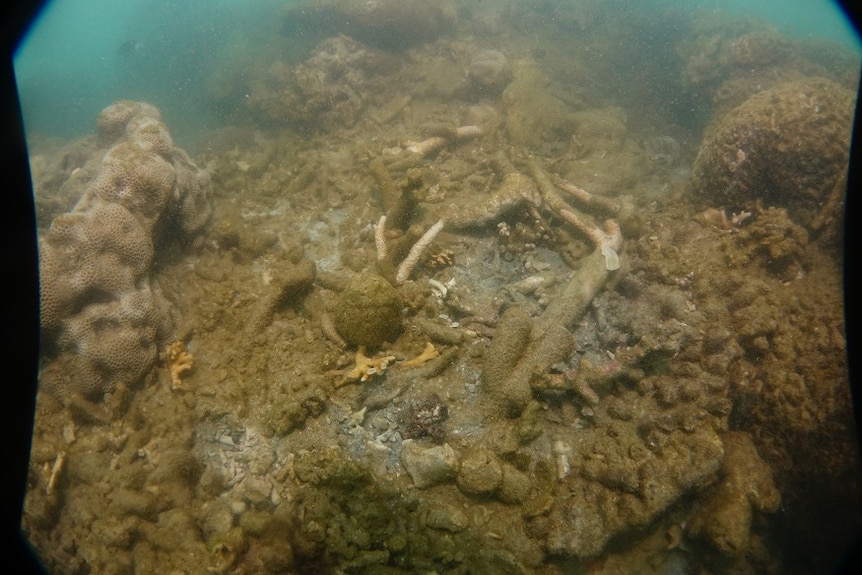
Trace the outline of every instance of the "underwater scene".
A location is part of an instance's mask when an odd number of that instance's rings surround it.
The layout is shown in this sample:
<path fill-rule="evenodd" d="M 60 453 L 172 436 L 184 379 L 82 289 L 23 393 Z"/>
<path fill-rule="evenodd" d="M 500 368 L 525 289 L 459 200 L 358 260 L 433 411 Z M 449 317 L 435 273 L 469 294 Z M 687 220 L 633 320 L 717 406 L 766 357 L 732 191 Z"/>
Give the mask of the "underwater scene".
<path fill-rule="evenodd" d="M 831 2 L 710 2 L 595 0 L 322 0 L 87 2 L 51 5 L 15 58 L 37 211 L 41 302 L 39 391 L 21 530 L 49 572 L 60 574 L 417 574 L 658 575 L 818 574 L 833 572 L 862 528 L 862 477 L 847 366 L 842 279 L 847 168 L 862 57 L 859 42 Z"/>

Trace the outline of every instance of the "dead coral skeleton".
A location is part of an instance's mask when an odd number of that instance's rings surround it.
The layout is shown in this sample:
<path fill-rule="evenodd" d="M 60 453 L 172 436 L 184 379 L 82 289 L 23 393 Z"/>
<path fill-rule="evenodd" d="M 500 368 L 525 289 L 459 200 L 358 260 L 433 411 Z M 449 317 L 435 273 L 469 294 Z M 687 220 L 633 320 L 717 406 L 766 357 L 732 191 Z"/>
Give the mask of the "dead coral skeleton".
<path fill-rule="evenodd" d="M 60 451 L 57 455 L 52 466 L 49 467 L 47 463 L 45 465 L 45 474 L 47 478 L 46 487 L 46 495 L 51 496 L 57 488 L 60 476 L 64 466 L 66 458 L 66 452 Z"/>
<path fill-rule="evenodd" d="M 407 150 L 421 156 L 425 156 L 443 148 L 453 142 L 477 137 L 482 135 L 481 129 L 477 126 L 461 126 L 442 136 L 435 136 L 419 142 L 409 141 L 405 143 Z"/>
<path fill-rule="evenodd" d="M 409 277 L 421 259 L 422 255 L 438 234 L 444 228 L 444 220 L 439 220 L 420 237 L 409 251 L 406 257 L 397 268 L 395 276 L 395 282 L 399 285 L 404 283 Z M 385 228 L 386 216 L 382 215 L 375 227 L 375 244 L 377 252 L 377 258 L 379 262 L 385 261 L 388 257 L 388 250 L 385 237 L 386 232 Z"/>
<path fill-rule="evenodd" d="M 588 192 L 566 182 L 554 183 L 534 159 L 531 163 L 531 170 L 545 206 L 584 235 L 604 257 L 606 269 L 611 272 L 620 268 L 618 252 L 622 246 L 622 236 L 619 224 L 615 219 L 606 219 L 600 228 L 591 217 L 580 212 L 564 200 L 558 190 L 566 192 L 569 196 L 588 207 L 599 211 L 616 213 L 619 208 L 614 202 Z"/>
<path fill-rule="evenodd" d="M 710 225 L 723 232 L 732 233 L 738 231 L 742 223 L 753 216 L 752 212 L 748 211 L 735 212 L 728 218 L 725 209 L 709 208 L 696 216 L 705 224 Z"/>

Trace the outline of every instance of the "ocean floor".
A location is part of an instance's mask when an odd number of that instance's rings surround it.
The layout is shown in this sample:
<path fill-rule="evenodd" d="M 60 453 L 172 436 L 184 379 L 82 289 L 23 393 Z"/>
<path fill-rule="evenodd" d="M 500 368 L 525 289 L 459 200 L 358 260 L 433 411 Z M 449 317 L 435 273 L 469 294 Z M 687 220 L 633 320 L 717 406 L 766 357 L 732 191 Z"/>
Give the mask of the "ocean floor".
<path fill-rule="evenodd" d="M 484 11 L 471 6 L 410 42 L 398 27 L 391 45 L 374 46 L 356 29 L 338 29 L 322 11 L 315 40 L 299 55 L 237 55 L 202 89 L 225 109 L 226 125 L 185 152 L 201 177 L 197 208 L 207 222 L 172 235 L 170 218 L 151 217 L 153 253 L 129 289 L 158 293 L 155 337 L 135 342 L 143 376 L 123 379 L 106 360 L 79 374 L 69 356 L 93 353 L 68 327 L 92 305 L 109 305 L 116 292 L 78 303 L 47 332 L 41 372 L 54 377 L 39 394 L 23 530 L 54 573 L 628 573 L 821 573 L 835 564 L 862 524 L 857 451 L 845 353 L 841 256 L 846 145 L 812 168 L 786 150 L 799 138 L 848 139 L 858 67 L 843 51 L 791 41 L 751 23 L 691 23 L 643 55 L 627 29 L 663 31 L 650 17 L 627 25 L 601 12 L 560 12 L 550 25 L 538 7 L 518 14 Z M 59 241 L 50 223 L 66 212 L 85 214 L 107 150 L 131 139 L 129 124 L 110 136 L 103 113 L 91 136 L 68 143 L 43 138 L 30 143 L 42 244 Z M 788 104 L 798 124 L 744 137 L 736 126 L 766 126 L 757 98 Z M 806 182 L 807 196 L 782 191 L 762 174 L 778 171 L 783 181 Z M 163 155 L 179 167 L 185 154 L 172 144 Z M 615 33 L 629 38 L 622 49 L 605 39 Z"/>

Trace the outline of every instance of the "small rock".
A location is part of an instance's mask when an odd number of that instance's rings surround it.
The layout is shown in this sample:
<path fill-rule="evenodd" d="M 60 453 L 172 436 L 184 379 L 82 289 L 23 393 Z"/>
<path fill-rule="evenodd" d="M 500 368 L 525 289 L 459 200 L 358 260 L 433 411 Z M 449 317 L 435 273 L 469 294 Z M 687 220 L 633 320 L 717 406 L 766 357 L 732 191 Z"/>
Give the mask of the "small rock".
<path fill-rule="evenodd" d="M 462 531 L 468 526 L 469 521 L 467 515 L 459 509 L 450 505 L 436 505 L 430 508 L 425 518 L 425 525 L 431 528 L 439 529 L 455 533 Z"/>
<path fill-rule="evenodd" d="M 502 468 L 494 455 L 489 451 L 482 449 L 473 449 L 462 460 L 459 472 L 456 478 L 456 484 L 463 493 L 474 495 L 484 495 L 492 493 L 502 484 L 503 478 Z"/>
<path fill-rule="evenodd" d="M 530 492 L 531 484 L 529 477 L 511 465 L 503 464 L 502 469 L 502 482 L 498 492 L 498 496 L 501 501 L 508 503 L 519 503 L 525 501 Z"/>
<path fill-rule="evenodd" d="M 448 444 L 444 444 L 429 448 L 423 448 L 411 440 L 406 440 L 403 444 L 401 459 L 402 464 L 413 480 L 415 486 L 421 489 L 449 481 L 454 477 L 457 464 L 457 457 L 454 451 Z"/>

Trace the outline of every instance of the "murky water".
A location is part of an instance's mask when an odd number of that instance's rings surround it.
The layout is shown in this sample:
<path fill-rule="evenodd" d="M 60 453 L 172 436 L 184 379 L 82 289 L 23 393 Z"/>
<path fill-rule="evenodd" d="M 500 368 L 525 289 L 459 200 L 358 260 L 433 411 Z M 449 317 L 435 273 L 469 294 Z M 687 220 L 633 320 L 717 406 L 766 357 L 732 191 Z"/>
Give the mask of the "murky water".
<path fill-rule="evenodd" d="M 39 86 L 75 75 L 75 65 L 57 66 L 55 36 L 34 34 L 17 62 L 37 205 L 42 293 L 40 386 L 22 530 L 50 571 L 57 573 L 824 573 L 835 567 L 860 527 L 859 466 L 845 352 L 841 257 L 847 162 L 860 61 L 853 43 L 824 40 L 813 18 L 810 34 L 743 13 L 659 2 L 328 1 L 279 3 L 195 2 L 91 14 L 98 33 L 77 54 L 77 65 L 101 71 L 63 103 Z M 69 17 L 59 5 L 46 27 Z"/>

